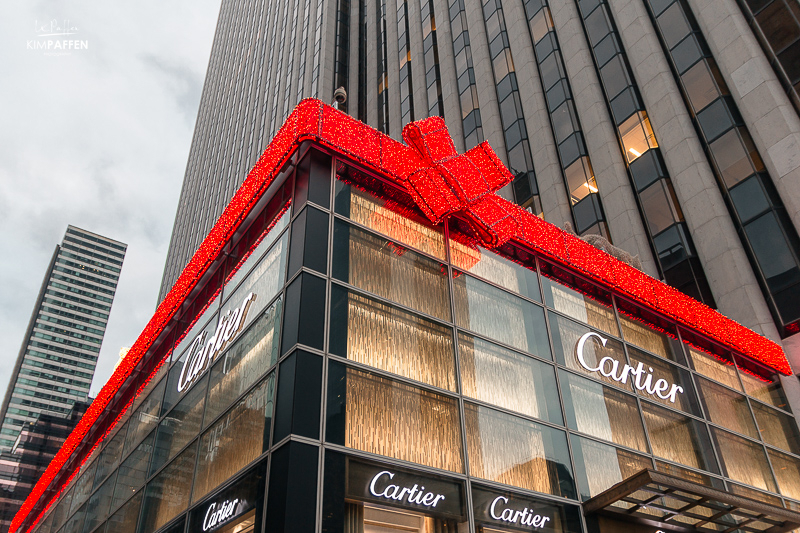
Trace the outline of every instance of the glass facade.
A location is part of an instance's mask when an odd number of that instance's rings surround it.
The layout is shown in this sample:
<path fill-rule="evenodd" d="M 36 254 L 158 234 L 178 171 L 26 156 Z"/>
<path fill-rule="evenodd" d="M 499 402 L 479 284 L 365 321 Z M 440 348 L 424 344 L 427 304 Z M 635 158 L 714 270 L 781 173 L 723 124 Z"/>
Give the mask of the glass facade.
<path fill-rule="evenodd" d="M 581 503 L 646 467 L 790 508 L 800 508 L 800 436 L 776 376 L 737 355 L 703 343 L 683 329 L 510 244 L 498 252 L 481 248 L 457 219 L 439 228 L 427 224 L 409 205 L 405 193 L 336 158 L 311 149 L 292 169 L 295 191 L 291 209 L 275 215 L 277 223 L 243 252 L 223 280 L 177 338 L 171 364 L 157 372 L 118 427 L 91 456 L 35 531 L 46 533 L 240 531 L 418 532 L 498 532 L 536 528 L 550 532 L 586 532 Z"/>

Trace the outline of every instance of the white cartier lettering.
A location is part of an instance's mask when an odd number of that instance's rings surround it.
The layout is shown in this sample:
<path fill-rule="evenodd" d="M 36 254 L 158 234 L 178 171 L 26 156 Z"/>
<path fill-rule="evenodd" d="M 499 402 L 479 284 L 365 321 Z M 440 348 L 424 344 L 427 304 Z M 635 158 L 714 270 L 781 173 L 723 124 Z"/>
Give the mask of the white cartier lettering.
<path fill-rule="evenodd" d="M 240 306 L 234 310 L 230 310 L 220 320 L 214 335 L 206 342 L 207 332 L 203 332 L 193 341 L 188 350 L 188 355 L 183 365 L 178 381 L 177 390 L 183 392 L 214 361 L 219 354 L 241 331 L 250 306 L 257 296 L 253 293 L 249 293 Z"/>
<path fill-rule="evenodd" d="M 636 368 L 626 364 L 619 368 L 621 363 L 609 356 L 603 357 L 595 368 L 587 363 L 584 356 L 584 347 L 589 338 L 596 337 L 604 347 L 608 340 L 594 332 L 590 332 L 583 335 L 579 340 L 576 346 L 577 358 L 582 367 L 591 372 L 598 372 L 602 375 L 623 384 L 627 384 L 629 376 L 638 390 L 643 390 L 650 394 L 674 403 L 678 393 L 683 393 L 684 389 L 680 386 L 674 384 L 670 385 L 666 380 L 662 379 L 653 382 L 652 366 L 646 371 L 643 363 L 639 362 Z"/>
<path fill-rule="evenodd" d="M 215 501 L 208 508 L 203 523 L 203 531 L 205 532 L 210 530 L 234 516 L 239 499 L 235 499 L 231 501 L 227 500 L 218 505 Z"/>
<path fill-rule="evenodd" d="M 537 514 L 527 507 L 522 510 L 515 510 L 507 507 L 503 508 L 505 504 L 508 504 L 508 498 L 498 496 L 492 503 L 490 507 L 490 515 L 493 519 L 504 522 L 514 524 L 519 524 L 525 526 L 531 526 L 535 528 L 543 528 L 550 519 L 549 517 Z"/>
<path fill-rule="evenodd" d="M 402 487 L 398 485 L 389 484 L 380 489 L 379 486 L 391 481 L 396 475 L 388 471 L 382 471 L 373 477 L 369 486 L 369 491 L 373 496 L 417 505 L 421 505 L 429 507 L 435 507 L 440 501 L 445 499 L 444 495 L 434 493 L 425 491 L 425 487 L 414 483 L 413 487 Z"/>

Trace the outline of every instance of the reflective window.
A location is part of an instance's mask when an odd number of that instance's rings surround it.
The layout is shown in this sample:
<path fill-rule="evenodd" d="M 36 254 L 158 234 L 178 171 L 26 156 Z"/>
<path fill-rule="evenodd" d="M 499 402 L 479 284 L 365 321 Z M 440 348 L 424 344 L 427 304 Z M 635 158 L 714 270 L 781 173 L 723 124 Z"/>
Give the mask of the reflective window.
<path fill-rule="evenodd" d="M 456 233 L 451 233 L 450 244 L 451 261 L 453 265 L 474 275 L 489 281 L 532 300 L 541 301 L 537 273 L 530 268 L 513 261 L 477 245 L 471 240 Z"/>
<path fill-rule="evenodd" d="M 463 395 L 510 410 L 558 424 L 563 424 L 556 387 L 555 374 L 552 366 L 470 335 L 459 333 L 459 354 Z"/>
<path fill-rule="evenodd" d="M 580 437 L 576 435 L 570 435 L 576 470 L 576 476 L 581 500 L 585 501 L 599 494 L 644 469 L 653 468 L 652 459 L 642 456 L 630 451 L 617 448 Z"/>
<path fill-rule="evenodd" d="M 796 454 L 800 454 L 800 436 L 796 422 L 794 418 L 781 412 L 766 406 L 758 402 L 751 402 L 752 407 L 761 436 L 764 442 L 782 449 Z"/>
<path fill-rule="evenodd" d="M 282 302 L 279 298 L 236 342 L 215 365 L 211 370 L 207 407 L 204 419 L 204 425 L 208 424 L 225 409 L 250 386 L 261 378 L 264 374 L 277 361 Z"/>
<path fill-rule="evenodd" d="M 452 328 L 361 295 L 347 291 L 334 285 L 332 289 L 329 351 L 333 353 L 373 367 L 449 390 L 455 390 L 456 386 L 453 338 Z"/>
<path fill-rule="evenodd" d="M 407 208 L 390 200 L 380 199 L 373 195 L 341 181 L 336 180 L 335 212 L 388 237 L 392 240 L 417 249 L 444 261 L 446 257 L 444 238 L 442 229 L 438 227 L 433 227 L 423 221 L 421 217 L 410 215 Z"/>
<path fill-rule="evenodd" d="M 737 359 L 740 364 L 740 377 L 744 386 L 744 390 L 746 394 L 763 402 L 785 410 L 789 410 L 788 402 L 781 386 L 780 379 L 777 375 L 766 376 L 762 374 L 763 370 L 757 373 L 748 369 L 744 358 L 738 357 Z"/>
<path fill-rule="evenodd" d="M 385 298 L 447 321 L 451 320 L 449 293 L 446 267 L 441 263 L 414 252 L 402 246 L 373 235 L 341 221 L 337 219 L 334 228 L 333 274 L 336 278 Z"/>
<path fill-rule="evenodd" d="M 704 351 L 684 343 L 690 362 L 695 371 L 707 377 L 734 389 L 742 391 L 742 387 L 739 381 L 734 363 L 730 355 L 723 356 Z"/>
<path fill-rule="evenodd" d="M 142 533 L 156 530 L 185 510 L 189 502 L 191 488 L 197 450 L 196 443 L 188 448 L 178 456 L 156 477 L 147 486 L 140 528 Z"/>
<path fill-rule="evenodd" d="M 275 378 L 273 373 L 254 389 L 215 424 L 200 438 L 199 456 L 192 497 L 192 501 L 197 501 L 258 457 L 268 448 L 274 405 Z"/>
<path fill-rule="evenodd" d="M 128 457 L 120 466 L 116 481 L 114 493 L 114 499 L 112 507 L 116 507 L 122 502 L 126 500 L 143 485 L 147 477 L 149 460 L 152 453 L 153 445 L 155 434 L 151 433 Z"/>
<path fill-rule="evenodd" d="M 610 296 L 604 301 L 590 297 L 547 277 L 542 277 L 542 283 L 547 306 L 601 331 L 608 333 L 614 336 L 620 336 L 615 314 L 610 302 Z"/>
<path fill-rule="evenodd" d="M 207 378 L 203 378 L 195 387 L 191 389 L 160 423 L 156 435 L 153 456 L 150 467 L 150 474 L 154 473 L 195 437 L 199 433 L 203 416 L 203 410 L 205 402 Z"/>
<path fill-rule="evenodd" d="M 576 498 L 565 433 L 551 428 L 466 402 L 465 407 L 467 448 L 471 475 L 496 482 L 569 498 Z"/>
<path fill-rule="evenodd" d="M 372 374 L 356 370 L 337 363 L 329 363 L 328 378 L 327 425 L 327 440 L 347 447 L 455 472 L 464 472 L 463 452 L 461 440 L 458 403 L 455 399 Z"/>
<path fill-rule="evenodd" d="M 78 478 L 74 489 L 72 502 L 70 508 L 70 512 L 73 512 L 87 500 L 92 491 L 92 490 L 97 463 L 96 461 L 84 470 L 84 471 Z"/>
<path fill-rule="evenodd" d="M 679 210 L 678 203 L 673 191 L 666 180 L 660 179 L 639 193 L 644 214 L 652 234 L 656 235 L 671 226 L 681 221 L 683 217 Z"/>
<path fill-rule="evenodd" d="M 641 110 L 633 115 L 620 125 L 619 129 L 628 162 L 632 162 L 650 149 L 658 147 L 652 127 L 646 113 Z"/>
<path fill-rule="evenodd" d="M 695 111 L 698 112 L 703 109 L 720 96 L 720 92 L 710 70 L 707 62 L 701 61 L 685 72 L 681 77 L 689 98 Z"/>
<path fill-rule="evenodd" d="M 627 316 L 621 312 L 619 317 L 625 341 L 649 352 L 669 360 L 684 363 L 684 359 L 681 348 L 678 344 L 675 336 L 662 331 L 658 331 L 647 324 L 631 316 Z"/>
<path fill-rule="evenodd" d="M 560 370 L 559 374 L 568 427 L 595 437 L 647 453 L 648 447 L 637 403 L 636 398 L 612 388 L 604 386 L 599 383 L 581 378 L 571 373 Z"/>
<path fill-rule="evenodd" d="M 777 488 L 771 474 L 765 451 L 762 445 L 742 438 L 711 426 L 711 431 L 715 441 L 725 475 L 737 481 L 776 493 Z"/>
<path fill-rule="evenodd" d="M 114 486 L 114 477 L 112 476 L 92 495 L 87 504 L 86 509 L 86 518 L 83 530 L 87 533 L 91 531 L 101 523 L 109 513 L 112 501 Z"/>
<path fill-rule="evenodd" d="M 800 461 L 796 458 L 790 456 L 770 449 L 768 452 L 777 481 L 780 493 L 786 496 L 796 499 L 800 499 Z"/>
<path fill-rule="evenodd" d="M 106 528 L 106 533 L 135 533 L 140 511 L 143 495 L 143 491 L 136 495 L 109 518 Z"/>
<path fill-rule="evenodd" d="M 635 377 L 631 375 L 637 393 L 652 400 L 672 408 L 679 409 L 698 416 L 702 415 L 689 372 L 662 359 L 657 358 L 631 347 L 628 351 L 631 364 L 636 370 L 641 370 Z"/>
<path fill-rule="evenodd" d="M 656 406 L 647 402 L 642 402 L 645 423 L 654 455 L 661 457 L 674 462 L 707 471 L 717 472 L 710 442 L 705 425 L 693 419 Z"/>
<path fill-rule="evenodd" d="M 470 276 L 455 271 L 453 282 L 457 325 L 502 342 L 516 348 L 544 358 L 550 358 L 549 347 L 543 309 Z"/>
<path fill-rule="evenodd" d="M 95 479 L 95 487 L 99 485 L 118 465 L 121 458 L 123 445 L 125 440 L 127 429 L 127 423 L 124 423 L 118 430 L 107 442 L 98 460 L 98 464 Z"/>
<path fill-rule="evenodd" d="M 712 422 L 752 438 L 758 437 L 751 413 L 745 396 L 718 385 L 703 378 L 697 377 L 696 381 L 708 420 Z"/>
<path fill-rule="evenodd" d="M 124 448 L 124 453 L 126 453 L 136 445 L 140 441 L 143 436 L 148 434 L 156 425 L 158 421 L 165 385 L 167 380 L 162 380 L 151 393 L 147 398 L 131 416 L 128 424 L 129 426 Z"/>

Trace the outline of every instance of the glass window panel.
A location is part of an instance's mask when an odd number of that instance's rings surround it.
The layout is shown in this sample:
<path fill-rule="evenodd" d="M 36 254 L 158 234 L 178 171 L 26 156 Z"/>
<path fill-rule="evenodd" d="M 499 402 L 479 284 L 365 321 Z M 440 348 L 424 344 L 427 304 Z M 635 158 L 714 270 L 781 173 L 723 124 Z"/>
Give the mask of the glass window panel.
<path fill-rule="evenodd" d="M 543 310 L 536 305 L 521 299 L 474 278 L 456 271 L 453 279 L 456 316 L 456 322 L 460 327 L 470 329 L 478 333 L 543 358 L 551 358 Z"/>
<path fill-rule="evenodd" d="M 687 35 L 689 34 L 691 30 L 687 21 L 683 13 L 681 2 L 675 2 L 658 17 L 658 23 L 668 48 L 671 49 Z"/>
<path fill-rule="evenodd" d="M 486 249 L 476 244 L 468 238 L 451 232 L 450 245 L 451 261 L 454 265 L 474 275 L 492 282 L 511 291 L 536 301 L 541 301 L 537 275 L 535 271 L 529 268 Z"/>
<path fill-rule="evenodd" d="M 112 508 L 116 507 L 122 502 L 126 500 L 143 485 L 147 477 L 149 460 L 152 453 L 153 445 L 155 434 L 153 432 L 136 448 L 120 466 L 116 480 Z"/>
<path fill-rule="evenodd" d="M 558 424 L 563 424 L 556 386 L 555 374 L 552 366 L 464 333 L 459 333 L 459 354 L 463 395 L 510 410 Z"/>
<path fill-rule="evenodd" d="M 106 530 L 109 533 L 135 533 L 141 507 L 143 490 L 136 495 L 108 519 Z"/>
<path fill-rule="evenodd" d="M 408 208 L 389 199 L 382 200 L 369 193 L 337 180 L 335 207 L 337 213 L 349 218 L 355 222 L 387 236 L 392 240 L 415 248 L 444 261 L 446 257 L 443 228 L 425 223 L 421 217 L 410 214 Z"/>
<path fill-rule="evenodd" d="M 620 313 L 619 317 L 625 341 L 649 352 L 669 360 L 684 363 L 684 359 L 682 355 L 680 346 L 676 344 L 677 342 L 673 336 L 661 331 L 656 330 L 644 323 Z"/>
<path fill-rule="evenodd" d="M 746 148 L 745 142 L 741 136 L 739 128 L 734 128 L 709 145 L 719 168 L 722 173 L 725 183 L 729 188 L 734 186 L 757 171 L 762 170 L 763 166 L 752 142 L 747 142 L 750 146 Z M 753 161 L 757 162 L 758 168 L 754 167 Z M 750 141 L 749 134 L 746 139 Z"/>
<path fill-rule="evenodd" d="M 716 473 L 718 472 L 711 454 L 711 445 L 705 425 L 693 419 L 643 401 L 642 406 L 646 427 L 654 455 L 691 467 Z"/>
<path fill-rule="evenodd" d="M 701 415 L 690 373 L 682 368 L 633 348 L 629 348 L 628 352 L 632 367 L 642 370 L 636 376 L 631 375 L 637 393 L 647 398 L 667 406 L 685 411 L 697 416 Z"/>
<path fill-rule="evenodd" d="M 559 374 L 568 427 L 589 435 L 647 453 L 648 449 L 643 426 L 637 403 L 636 398 L 600 384 L 561 370 Z"/>
<path fill-rule="evenodd" d="M 125 422 L 107 443 L 100 456 L 95 477 L 95 486 L 98 486 L 118 465 L 121 458 L 123 445 L 125 440 L 127 429 L 127 422 Z"/>
<path fill-rule="evenodd" d="M 187 354 L 186 350 L 194 342 L 195 338 L 205 330 L 213 334 L 215 327 L 216 329 L 217 316 L 213 316 L 219 311 L 220 299 L 218 293 L 213 298 L 210 304 L 204 309 L 199 317 L 181 317 L 181 321 L 191 322 L 191 328 L 188 328 L 183 335 L 179 338 L 173 351 L 172 363 L 178 360 L 183 360 Z"/>
<path fill-rule="evenodd" d="M 155 439 L 153 457 L 149 470 L 151 475 L 161 467 L 198 434 L 201 428 L 206 392 L 207 378 L 203 378 L 196 387 L 192 388 L 159 424 Z"/>
<path fill-rule="evenodd" d="M 770 202 L 762 187 L 759 176 L 754 175 L 730 189 L 730 195 L 736 211 L 741 221 L 745 224 L 757 216 L 761 215 L 771 207 Z"/>
<path fill-rule="evenodd" d="M 786 410 L 789 410 L 788 402 L 782 388 L 779 377 L 775 375 L 768 377 L 758 374 L 749 370 L 744 364 L 743 358 L 739 357 L 740 365 L 740 375 L 744 388 L 745 393 L 750 396 L 770 405 Z"/>
<path fill-rule="evenodd" d="M 672 191 L 669 187 L 666 181 L 662 179 L 654 183 L 640 193 L 640 201 L 652 235 L 656 235 L 676 223 L 681 221 L 683 217 L 678 209 L 676 200 Z"/>
<path fill-rule="evenodd" d="M 697 117 L 707 141 L 711 142 L 734 125 L 728 110 L 728 104 L 724 98 L 717 100 L 703 110 L 697 113 Z"/>
<path fill-rule="evenodd" d="M 781 494 L 796 499 L 800 499 L 800 462 L 797 458 L 769 449 L 768 452 L 777 481 L 778 486 Z"/>
<path fill-rule="evenodd" d="M 64 527 L 61 531 L 61 533 L 81 533 L 82 531 L 85 515 L 85 506 L 84 506 L 68 519 Z"/>
<path fill-rule="evenodd" d="M 761 436 L 764 442 L 782 449 L 796 454 L 800 454 L 800 437 L 795 419 L 791 416 L 766 406 L 757 402 L 751 402 L 752 407 Z"/>
<path fill-rule="evenodd" d="M 376 368 L 449 390 L 456 390 L 455 366 L 452 328 L 334 286 L 331 299 L 330 344 L 329 350 L 333 353 Z"/>
<path fill-rule="evenodd" d="M 626 450 L 616 448 L 571 434 L 570 438 L 575 462 L 578 486 L 581 500 L 585 501 L 599 494 L 644 469 L 653 468 L 652 459 Z"/>
<path fill-rule="evenodd" d="M 584 157 L 579 158 L 566 168 L 564 172 L 567 181 L 567 185 L 570 195 L 572 203 L 575 204 L 590 194 L 598 192 L 596 181 L 592 171 L 588 157 Z"/>
<path fill-rule="evenodd" d="M 254 389 L 203 435 L 200 440 L 199 457 L 192 498 L 196 502 L 214 488 L 228 479 L 258 457 L 268 448 L 274 405 L 275 376 L 272 374 Z"/>
<path fill-rule="evenodd" d="M 658 146 L 650 121 L 645 112 L 640 111 L 630 117 L 618 127 L 626 153 L 628 163 L 632 162 L 650 149 Z"/>
<path fill-rule="evenodd" d="M 772 49 L 776 51 L 780 51 L 800 38 L 800 29 L 796 20 L 783 1 L 778 0 L 772 2 L 755 17 L 759 27 L 763 32 Z"/>
<path fill-rule="evenodd" d="M 625 89 L 630 84 L 627 75 L 627 70 L 619 54 L 610 59 L 600 70 L 604 86 L 605 84 L 608 99 L 612 99 Z"/>
<path fill-rule="evenodd" d="M 163 379 L 147 398 L 132 415 L 129 422 L 129 427 L 125 442 L 124 453 L 127 453 L 131 449 L 146 435 L 156 426 L 159 418 L 161 404 L 165 386 L 167 380 Z"/>
<path fill-rule="evenodd" d="M 156 477 L 148 484 L 142 514 L 143 518 L 139 529 L 141 533 L 155 531 L 185 510 L 189 502 L 191 488 L 197 448 L 196 443 L 188 448 L 178 456 Z"/>
<path fill-rule="evenodd" d="M 546 304 L 552 308 L 592 327 L 615 336 L 619 336 L 619 330 L 613 308 L 609 303 L 594 299 L 547 277 L 542 277 L 542 282 Z"/>
<path fill-rule="evenodd" d="M 465 407 L 465 421 L 470 474 L 477 477 L 522 488 L 569 498 L 576 498 L 565 433 L 536 423 L 466 402 Z"/>
<path fill-rule="evenodd" d="M 70 508 L 70 512 L 74 512 L 76 508 L 83 504 L 88 498 L 92 491 L 92 490 L 97 464 L 96 461 L 84 470 L 75 484 L 72 502 Z"/>
<path fill-rule="evenodd" d="M 587 17 L 585 19 L 585 24 L 587 32 L 589 35 L 592 46 L 596 45 L 601 40 L 611 31 L 609 25 L 607 18 L 605 14 L 605 9 L 601 7 L 593 12 Z"/>
<path fill-rule="evenodd" d="M 336 278 L 382 297 L 447 321 L 451 320 L 447 270 L 444 264 L 414 252 L 402 246 L 386 240 L 336 219 L 334 230 L 333 274 Z"/>
<path fill-rule="evenodd" d="M 588 369 L 578 360 L 577 346 L 581 338 L 592 330 L 583 325 L 572 321 L 553 313 L 549 313 L 554 350 L 559 363 L 573 370 L 618 387 L 632 390 L 632 380 L 626 380 L 624 384 L 604 375 L 600 372 Z M 596 336 L 586 341 L 583 348 L 584 362 L 591 368 L 599 367 L 601 361 L 605 360 L 604 365 L 608 368 L 613 367 L 617 369 L 615 375 L 620 376 L 623 368 L 627 363 L 622 343 L 612 338 L 607 338 L 605 346 Z"/>
<path fill-rule="evenodd" d="M 707 418 L 712 422 L 752 438 L 758 438 L 757 433 L 749 407 L 745 396 L 718 385 L 703 378 L 697 377 L 696 380 L 706 413 Z"/>
<path fill-rule="evenodd" d="M 726 432 L 714 427 L 710 428 L 715 440 L 722 464 L 724 474 L 733 479 L 752 486 L 774 492 L 778 491 L 772 476 L 764 449 L 762 445 Z"/>
<path fill-rule="evenodd" d="M 782 230 L 781 225 L 774 212 L 769 212 L 745 225 L 745 231 L 770 290 L 776 292 L 800 281 L 800 269 Z"/>
<path fill-rule="evenodd" d="M 551 113 L 556 143 L 559 144 L 573 133 L 579 130 L 572 105 L 571 100 L 567 100 Z"/>
<path fill-rule="evenodd" d="M 749 498 L 779 507 L 783 506 L 782 502 L 780 497 L 776 496 L 744 486 L 729 482 L 728 485 L 731 493 Z"/>
<path fill-rule="evenodd" d="M 89 533 L 103 521 L 108 515 L 112 501 L 115 480 L 112 476 L 92 495 L 87 504 L 86 510 L 87 510 L 86 520 L 84 526 L 84 532 Z"/>
<path fill-rule="evenodd" d="M 725 490 L 725 485 L 721 479 L 672 464 L 657 460 L 656 461 L 656 469 L 667 474 L 694 482 L 695 483 L 703 484 Z"/>
<path fill-rule="evenodd" d="M 683 83 L 693 107 L 696 113 L 703 109 L 720 96 L 718 88 L 706 62 L 702 61 L 696 64 L 681 76 Z"/>
<path fill-rule="evenodd" d="M 281 318 L 282 300 L 278 299 L 255 323 L 249 330 L 242 335 L 211 370 L 208 400 L 204 421 L 206 425 L 224 410 L 249 387 L 261 378 L 277 360 Z"/>
<path fill-rule="evenodd" d="M 251 268 L 256 264 L 275 241 L 282 231 L 287 227 L 291 217 L 291 210 L 287 209 L 270 230 L 262 235 L 250 254 L 241 261 L 228 276 L 228 280 L 224 289 L 225 293 L 223 296 L 226 298 L 231 294 L 241 280 L 249 274 Z"/>
<path fill-rule="evenodd" d="M 546 7 L 540 10 L 533 18 L 530 22 L 531 34 L 532 32 L 534 44 L 538 42 L 553 28 L 553 24 L 549 9 Z"/>
<path fill-rule="evenodd" d="M 363 372 L 335 363 L 330 363 L 328 375 L 327 440 L 355 449 L 451 471 L 464 472 L 458 401 L 452 398 L 375 375 Z"/>
<path fill-rule="evenodd" d="M 284 283 L 288 245 L 288 231 L 282 237 L 267 254 L 262 261 L 258 264 L 230 298 L 223 306 L 221 312 L 222 321 L 229 313 L 233 313 L 235 309 L 241 307 L 248 294 L 252 293 L 256 296 L 250 303 L 247 315 L 241 325 L 241 331 L 256 318 L 278 292 Z"/>
<path fill-rule="evenodd" d="M 695 35 L 690 35 L 678 44 L 671 52 L 676 69 L 680 72 L 684 72 L 691 66 L 699 61 L 703 56 L 703 50 Z"/>
<path fill-rule="evenodd" d="M 738 378 L 736 369 L 732 360 L 729 356 L 725 357 L 701 350 L 684 343 L 691 365 L 695 371 L 705 376 L 734 389 L 742 392 L 742 388 Z"/>

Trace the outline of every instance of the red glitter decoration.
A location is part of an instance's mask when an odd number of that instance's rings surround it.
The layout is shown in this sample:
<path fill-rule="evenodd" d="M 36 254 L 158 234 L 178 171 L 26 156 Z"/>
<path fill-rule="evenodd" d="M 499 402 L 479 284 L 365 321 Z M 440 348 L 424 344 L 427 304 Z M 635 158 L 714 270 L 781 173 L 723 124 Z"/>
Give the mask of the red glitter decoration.
<path fill-rule="evenodd" d="M 213 263 L 219 259 L 226 245 L 302 141 L 310 140 L 350 158 L 403 186 L 430 220 L 437 224 L 455 213 L 466 220 L 487 248 L 494 249 L 510 241 L 580 274 L 721 344 L 787 375 L 793 373 L 781 347 L 699 302 L 597 249 L 495 194 L 497 190 L 511 181 L 512 176 L 486 142 L 461 155 L 457 153 L 442 118 L 433 117 L 407 125 L 403 131 L 404 145 L 317 100 L 307 99 L 298 105 L 278 132 L 180 276 L 139 337 L 54 458 L 13 520 L 9 532 L 16 533 L 28 518 L 30 513 L 123 384 L 132 374 Z M 40 514 L 26 523 L 28 530 L 41 519 Z M 102 437 L 92 444 L 94 450 L 102 441 Z M 70 474 L 69 480 L 79 471 L 79 466 Z M 130 403 L 122 409 L 120 416 L 130 407 Z M 148 380 L 158 372 L 157 366 Z M 53 497 L 44 508 L 52 505 Z"/>

